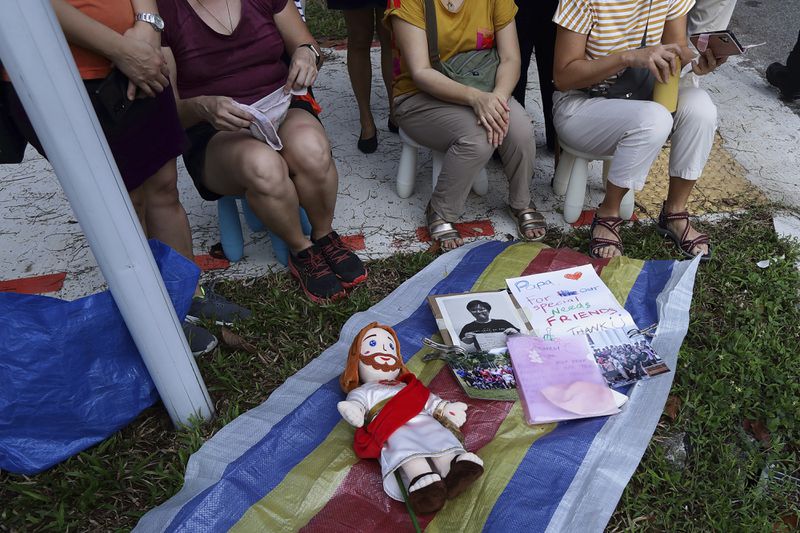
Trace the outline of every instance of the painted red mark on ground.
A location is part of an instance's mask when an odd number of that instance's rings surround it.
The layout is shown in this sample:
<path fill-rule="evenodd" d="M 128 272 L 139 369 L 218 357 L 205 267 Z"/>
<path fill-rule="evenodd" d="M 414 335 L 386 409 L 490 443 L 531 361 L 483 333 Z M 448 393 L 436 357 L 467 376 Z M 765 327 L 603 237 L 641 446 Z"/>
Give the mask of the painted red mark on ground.
<path fill-rule="evenodd" d="M 574 227 L 579 227 L 588 226 L 592 223 L 595 212 L 595 210 L 584 210 L 579 217 L 578 220 L 571 224 Z M 636 213 L 633 213 L 630 219 L 632 221 L 637 221 L 638 219 Z"/>
<path fill-rule="evenodd" d="M 365 249 L 365 238 L 363 234 L 355 234 L 353 235 L 345 235 L 341 236 L 342 241 L 352 250 L 356 251 Z"/>
<path fill-rule="evenodd" d="M 230 262 L 226 259 L 222 259 L 213 257 L 210 255 L 205 254 L 201 255 L 195 255 L 195 264 L 203 271 L 222 269 L 226 269 L 230 266 Z"/>
<path fill-rule="evenodd" d="M 0 292 L 10 292 L 26 294 L 38 294 L 58 291 L 62 288 L 66 273 L 60 273 L 29 277 L 3 281 L 0 281 Z"/>
<path fill-rule="evenodd" d="M 493 226 L 490 220 L 486 219 L 482 220 L 478 220 L 458 223 L 454 224 L 462 238 L 481 237 L 490 237 L 496 235 Z M 420 226 L 416 231 L 417 239 L 422 242 L 430 242 L 431 240 L 427 226 Z"/>

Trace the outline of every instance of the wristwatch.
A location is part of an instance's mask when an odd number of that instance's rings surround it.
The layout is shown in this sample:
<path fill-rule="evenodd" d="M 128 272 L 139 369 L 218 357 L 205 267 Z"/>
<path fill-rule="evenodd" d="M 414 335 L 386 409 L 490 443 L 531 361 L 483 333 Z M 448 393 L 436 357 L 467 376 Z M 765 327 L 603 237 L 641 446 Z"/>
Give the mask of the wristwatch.
<path fill-rule="evenodd" d="M 157 14 L 144 12 L 146 13 L 137 13 L 135 16 L 135 21 L 142 21 L 147 23 L 151 25 L 156 32 L 162 32 L 165 26 L 163 19 Z"/>
<path fill-rule="evenodd" d="M 307 47 L 312 51 L 315 56 L 315 65 L 318 70 L 321 65 L 322 61 L 322 57 L 319 51 L 310 43 L 304 43 L 297 46 L 298 50 L 301 47 Z"/>

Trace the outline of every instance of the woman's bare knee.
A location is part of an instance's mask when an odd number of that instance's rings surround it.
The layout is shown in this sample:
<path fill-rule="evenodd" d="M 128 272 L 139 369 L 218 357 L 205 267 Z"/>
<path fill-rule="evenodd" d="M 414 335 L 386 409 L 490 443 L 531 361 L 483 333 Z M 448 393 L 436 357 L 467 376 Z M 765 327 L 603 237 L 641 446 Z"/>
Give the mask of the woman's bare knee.
<path fill-rule="evenodd" d="M 243 185 L 248 192 L 273 196 L 281 196 L 287 193 L 287 188 L 291 186 L 288 167 L 286 163 L 279 154 L 265 152 L 267 153 L 253 154 L 246 158 L 242 165 Z"/>

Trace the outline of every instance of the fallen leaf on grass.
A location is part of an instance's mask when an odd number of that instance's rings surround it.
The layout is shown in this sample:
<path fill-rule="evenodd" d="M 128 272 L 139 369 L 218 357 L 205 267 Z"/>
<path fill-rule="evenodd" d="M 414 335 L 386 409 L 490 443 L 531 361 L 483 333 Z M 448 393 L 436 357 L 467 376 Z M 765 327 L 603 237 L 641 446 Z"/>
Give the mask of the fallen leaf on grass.
<path fill-rule="evenodd" d="M 757 440 L 766 446 L 769 446 L 771 441 L 771 436 L 764 423 L 759 420 L 744 419 L 742 423 L 743 428 Z"/>
<path fill-rule="evenodd" d="M 773 531 L 777 532 L 788 531 L 797 531 L 798 527 L 798 516 L 794 514 L 789 514 L 781 516 L 780 522 L 775 523 L 773 526 Z"/>
<path fill-rule="evenodd" d="M 671 394 L 668 398 L 664 408 L 663 414 L 672 422 L 677 418 L 681 405 L 681 401 L 679 397 L 672 395 Z"/>
<path fill-rule="evenodd" d="M 254 354 L 258 351 L 256 347 L 239 335 L 222 326 L 221 330 L 223 343 L 227 346 L 234 349 L 241 349 L 249 353 Z"/>

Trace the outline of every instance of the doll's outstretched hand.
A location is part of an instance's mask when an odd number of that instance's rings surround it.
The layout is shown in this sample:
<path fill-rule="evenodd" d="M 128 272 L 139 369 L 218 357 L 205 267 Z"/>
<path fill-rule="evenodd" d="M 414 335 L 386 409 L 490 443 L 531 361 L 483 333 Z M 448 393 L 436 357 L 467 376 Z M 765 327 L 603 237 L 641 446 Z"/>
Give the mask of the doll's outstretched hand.
<path fill-rule="evenodd" d="M 340 401 L 337 405 L 337 409 L 344 420 L 354 427 L 361 427 L 364 423 L 365 410 L 359 403 L 352 401 Z"/>
<path fill-rule="evenodd" d="M 447 402 L 442 414 L 445 418 L 449 420 L 458 427 L 460 427 L 466 422 L 466 415 L 467 405 L 462 402 Z"/>

